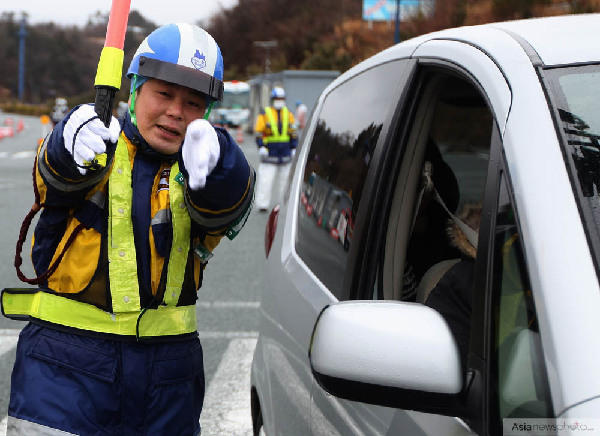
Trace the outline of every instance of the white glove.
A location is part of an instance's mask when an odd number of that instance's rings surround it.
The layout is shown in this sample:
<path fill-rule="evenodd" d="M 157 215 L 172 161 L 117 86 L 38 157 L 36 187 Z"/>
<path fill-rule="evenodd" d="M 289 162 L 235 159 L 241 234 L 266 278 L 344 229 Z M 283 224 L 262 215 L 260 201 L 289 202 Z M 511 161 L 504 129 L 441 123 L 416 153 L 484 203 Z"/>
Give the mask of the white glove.
<path fill-rule="evenodd" d="M 216 131 L 208 121 L 203 119 L 198 119 L 193 121 L 188 125 L 184 141 L 182 147 L 182 157 L 189 176 L 188 185 L 192 190 L 202 189 L 205 185 L 207 176 L 212 172 L 218 161 L 220 154 L 220 146 Z"/>
<path fill-rule="evenodd" d="M 269 152 L 267 148 L 265 146 L 261 146 L 260 148 L 259 146 L 259 155 L 261 158 L 265 158 L 269 156 Z"/>
<path fill-rule="evenodd" d="M 106 152 L 105 140 L 115 144 L 118 140 L 120 132 L 120 126 L 116 118 L 112 117 L 108 129 L 98 117 L 94 109 L 93 105 L 82 105 L 71 114 L 64 128 L 63 135 L 65 148 L 72 155 L 75 162 L 79 165 L 78 169 L 81 174 L 85 175 L 87 171 L 84 162 L 92 162 L 96 156 Z"/>
<path fill-rule="evenodd" d="M 294 157 L 296 152 L 296 148 L 292 149 L 291 150 L 291 158 L 292 158 Z"/>

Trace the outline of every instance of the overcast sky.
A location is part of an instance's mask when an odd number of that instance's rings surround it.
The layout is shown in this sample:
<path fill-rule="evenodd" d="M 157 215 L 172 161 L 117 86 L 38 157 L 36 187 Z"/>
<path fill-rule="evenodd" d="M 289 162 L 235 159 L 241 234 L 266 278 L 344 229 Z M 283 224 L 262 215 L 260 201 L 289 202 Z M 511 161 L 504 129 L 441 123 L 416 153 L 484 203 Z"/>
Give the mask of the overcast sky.
<path fill-rule="evenodd" d="M 88 17 L 99 10 L 108 14 L 112 1 L 110 0 L 0 0 L 0 12 L 15 12 L 18 19 L 23 11 L 29 14 L 28 23 L 34 23 L 47 22 L 51 21 L 60 24 L 81 26 L 86 24 Z M 239 0 L 131 0 L 130 10 L 137 10 L 147 19 L 159 25 L 181 22 L 194 23 L 205 20 L 221 10 L 237 4 Z"/>

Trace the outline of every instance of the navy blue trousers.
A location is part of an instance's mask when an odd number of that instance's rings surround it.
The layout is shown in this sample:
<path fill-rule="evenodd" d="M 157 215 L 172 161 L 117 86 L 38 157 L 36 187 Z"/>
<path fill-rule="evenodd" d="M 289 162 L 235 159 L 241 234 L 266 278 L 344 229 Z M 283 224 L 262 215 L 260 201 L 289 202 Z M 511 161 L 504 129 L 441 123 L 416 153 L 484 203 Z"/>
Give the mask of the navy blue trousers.
<path fill-rule="evenodd" d="M 205 389 L 202 347 L 197 337 L 178 342 L 160 343 L 125 342 L 82 336 L 29 323 L 21 332 L 18 343 L 16 360 L 12 375 L 9 414 L 17 422 L 33 423 L 79 435 L 196 435 L 200 433 L 199 421 Z"/>

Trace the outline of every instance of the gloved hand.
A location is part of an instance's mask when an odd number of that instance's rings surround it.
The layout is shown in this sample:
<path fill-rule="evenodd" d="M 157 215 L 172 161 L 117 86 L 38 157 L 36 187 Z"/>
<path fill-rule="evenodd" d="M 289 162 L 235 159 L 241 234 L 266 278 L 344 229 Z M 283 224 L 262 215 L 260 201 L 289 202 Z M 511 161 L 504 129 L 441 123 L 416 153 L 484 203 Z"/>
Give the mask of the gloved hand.
<path fill-rule="evenodd" d="M 291 153 L 290 155 L 292 159 L 294 157 L 296 152 L 296 148 L 292 148 L 294 149 L 291 149 Z"/>
<path fill-rule="evenodd" d="M 118 140 L 121 128 L 116 118 L 112 117 L 108 129 L 98 117 L 92 105 L 82 105 L 71 114 L 64 128 L 63 133 L 64 145 L 66 149 L 72 156 L 78 167 L 79 172 L 84 175 L 88 172 L 84 162 L 92 162 L 96 156 L 106 152 L 105 140 L 115 144 Z"/>
<path fill-rule="evenodd" d="M 212 172 L 218 161 L 220 154 L 220 146 L 216 131 L 208 121 L 203 119 L 198 119 L 193 121 L 188 125 L 184 141 L 182 147 L 182 155 L 184 164 L 189 176 L 188 185 L 192 190 L 202 189 L 205 185 L 207 176 Z"/>
<path fill-rule="evenodd" d="M 259 149 L 259 155 L 261 158 L 265 158 L 269 156 L 269 152 L 267 148 L 265 146 L 261 146 Z"/>

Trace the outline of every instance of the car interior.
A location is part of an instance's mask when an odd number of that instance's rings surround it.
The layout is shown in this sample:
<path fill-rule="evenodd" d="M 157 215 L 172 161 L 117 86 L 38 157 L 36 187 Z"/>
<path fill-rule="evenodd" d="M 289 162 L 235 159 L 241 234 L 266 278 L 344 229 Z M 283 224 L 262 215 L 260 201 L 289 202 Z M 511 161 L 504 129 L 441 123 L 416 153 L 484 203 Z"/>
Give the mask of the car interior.
<path fill-rule="evenodd" d="M 429 74 L 422 88 L 397 179 L 387 228 L 383 270 L 383 299 L 424 302 L 428 294 L 443 274 L 459 260 L 460 252 L 450 243 L 446 229 L 451 222 L 457 222 L 456 214 L 466 204 L 481 203 L 484 191 L 491 138 L 492 116 L 484 99 L 475 86 L 460 77 L 443 73 Z"/>
<path fill-rule="evenodd" d="M 476 86 L 464 78 L 443 72 L 434 72 L 425 75 L 411 125 L 395 185 L 386 234 L 382 279 L 383 296 L 373 297 L 391 300 L 425 303 L 429 294 L 444 274 L 460 260 L 461 254 L 450 240 L 449 227 L 458 225 L 472 245 L 475 258 L 477 246 L 477 234 L 459 218 L 460 212 L 469 207 L 482 207 L 486 182 L 492 135 L 493 117 L 485 99 Z M 495 344 L 499 416 L 551 416 L 543 366 L 540 360 L 542 354 L 539 334 L 535 328 L 535 311 L 523 262 L 515 221 L 502 225 L 504 211 L 499 215 L 497 229 L 502 239 L 495 244 L 503 254 L 496 256 L 495 274 L 502 275 L 496 281 L 502 290 L 494 306 Z"/>

